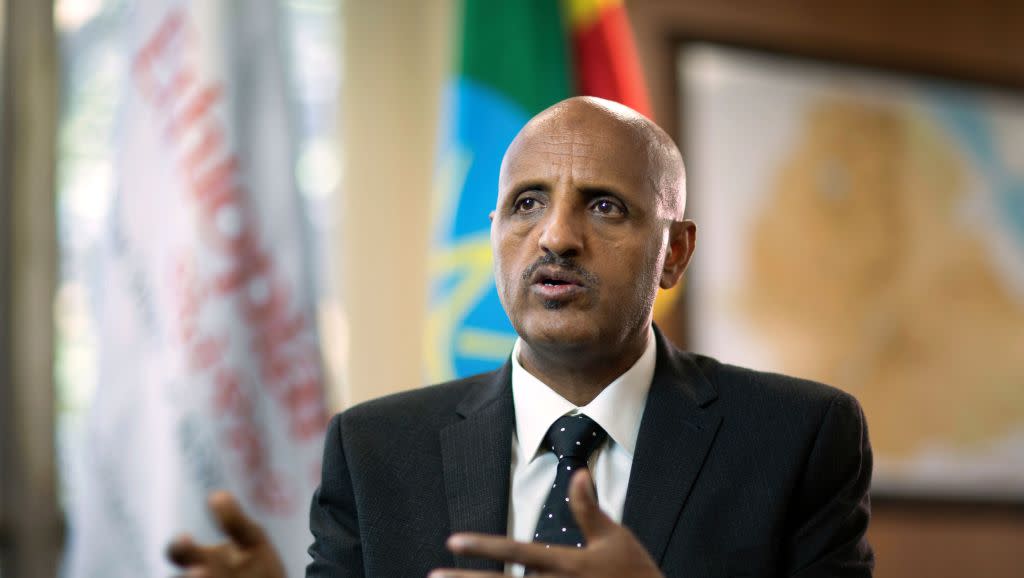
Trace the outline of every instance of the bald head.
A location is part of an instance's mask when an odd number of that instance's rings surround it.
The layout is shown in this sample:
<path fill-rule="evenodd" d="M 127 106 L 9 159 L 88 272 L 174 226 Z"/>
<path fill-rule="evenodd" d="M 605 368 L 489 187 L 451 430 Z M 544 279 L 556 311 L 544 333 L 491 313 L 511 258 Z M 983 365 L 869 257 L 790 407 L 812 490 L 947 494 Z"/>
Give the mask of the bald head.
<path fill-rule="evenodd" d="M 641 172 L 640 176 L 648 185 L 657 198 L 660 216 L 673 220 L 682 220 L 685 207 L 686 193 L 684 164 L 680 151 L 669 135 L 652 121 L 630 108 L 616 102 L 596 97 L 572 97 L 556 104 L 534 116 L 520 131 L 509 147 L 503 159 L 501 171 L 503 179 L 510 160 L 527 147 L 536 146 L 537 142 L 566 144 L 574 139 L 574 135 L 585 133 L 591 138 L 640 152 L 645 166 L 636 168 Z"/>

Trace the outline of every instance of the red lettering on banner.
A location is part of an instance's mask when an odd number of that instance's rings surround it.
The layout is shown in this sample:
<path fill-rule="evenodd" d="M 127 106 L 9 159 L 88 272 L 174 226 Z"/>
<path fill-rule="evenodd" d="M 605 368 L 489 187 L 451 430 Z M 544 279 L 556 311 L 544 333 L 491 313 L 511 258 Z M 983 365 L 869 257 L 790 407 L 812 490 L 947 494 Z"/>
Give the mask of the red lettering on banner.
<path fill-rule="evenodd" d="M 200 218 L 203 224 L 206 240 L 211 242 L 212 248 L 229 253 L 230 261 L 239 261 L 251 256 L 258 251 L 254 221 L 243 201 L 245 194 L 239 187 L 230 187 L 218 190 L 206 196 L 200 206 Z"/>
<path fill-rule="evenodd" d="M 161 23 L 157 30 L 143 46 L 136 56 L 133 64 L 132 73 L 142 93 L 152 100 L 156 100 L 165 89 L 156 76 L 157 72 L 157 59 L 166 54 L 175 40 L 179 40 L 185 25 L 184 16 L 181 10 L 173 10 Z"/>
<path fill-rule="evenodd" d="M 211 157 L 224 143 L 224 132 L 219 126 L 213 125 L 208 125 L 203 127 L 199 142 L 185 157 L 183 164 L 188 174 L 195 174 L 203 161 Z"/>
<path fill-rule="evenodd" d="M 214 399 L 215 407 L 227 420 L 226 437 L 231 448 L 237 451 L 248 474 L 249 490 L 250 497 L 256 504 L 269 511 L 286 512 L 292 507 L 287 498 L 279 489 L 280 483 L 276 473 L 267 459 L 265 442 L 262 438 L 261 432 L 256 426 L 257 421 L 254 412 L 254 408 L 250 394 L 246 388 L 241 387 L 240 378 L 236 373 L 228 369 L 220 369 L 215 377 L 215 390 Z M 274 488 L 273 492 L 262 489 L 267 487 Z"/>
<path fill-rule="evenodd" d="M 169 131 L 172 138 L 179 138 L 190 128 L 200 121 L 213 107 L 221 101 L 223 91 L 219 85 L 203 87 L 197 95 L 187 102 L 184 108 L 171 122 Z"/>
<path fill-rule="evenodd" d="M 215 285 L 216 289 L 220 295 L 234 294 L 254 280 L 269 276 L 271 272 L 271 263 L 269 257 L 263 252 L 248 246 L 243 245 L 238 253 L 239 259 L 232 263 L 233 267 L 216 278 Z M 255 252 L 251 254 L 247 254 L 246 248 Z"/>
<path fill-rule="evenodd" d="M 270 472 L 267 476 L 258 482 L 255 480 L 249 480 L 250 484 L 249 488 L 251 493 L 255 498 L 257 502 L 263 504 L 267 510 L 281 514 L 287 514 L 295 507 L 288 495 L 285 491 L 278 472 Z"/>
<path fill-rule="evenodd" d="M 285 323 L 268 332 L 263 332 L 256 337 L 255 349 L 260 353 L 260 369 L 263 379 L 269 383 L 279 383 L 288 379 L 290 372 L 297 372 L 308 369 L 306 360 L 297 360 L 298 355 L 286 356 L 280 354 L 286 344 L 292 342 L 303 326 L 301 316 L 295 316 L 290 323 Z M 316 365 L 311 369 L 318 373 L 320 367 Z"/>
<path fill-rule="evenodd" d="M 282 345 L 294 340 L 306 326 L 306 321 L 304 317 L 301 313 L 295 313 L 292 317 L 280 320 L 274 324 L 266 327 L 263 332 L 255 338 L 255 346 L 257 351 L 269 353 L 279 349 Z"/>
<path fill-rule="evenodd" d="M 195 81 L 195 74 L 193 70 L 189 68 L 183 68 L 175 71 L 170 80 L 156 96 L 154 100 L 161 106 L 166 106 L 170 103 L 179 99 L 191 89 Z"/>
<path fill-rule="evenodd" d="M 184 348 L 188 370 L 197 375 L 212 375 L 211 404 L 221 423 L 222 434 L 244 468 L 250 500 L 270 511 L 284 512 L 293 506 L 284 493 L 279 472 L 275 471 L 268 455 L 268 445 L 258 424 L 257 400 L 272 398 L 286 417 L 290 438 L 302 442 L 321 434 L 327 418 L 323 396 L 322 373 L 315 343 L 311 339 L 311 320 L 302 314 L 277 263 L 265 247 L 248 189 L 242 183 L 240 164 L 218 115 L 224 102 L 223 85 L 196 78 L 196 68 L 182 56 L 192 38 L 182 10 L 174 10 L 168 15 L 135 56 L 132 73 L 141 94 L 161 118 L 168 144 L 176 149 L 178 166 L 186 186 L 185 197 L 196 210 L 201 254 L 215 258 L 217 266 L 199 269 L 193 256 L 180 260 L 172 276 L 178 300 L 178 337 Z M 248 330 L 212 335 L 200 325 L 200 313 L 207 305 L 231 305 Z M 240 371 L 227 356 L 232 346 L 245 348 L 257 361 L 257 372 Z M 246 383 L 246 374 L 257 380 L 269 397 L 262 397 L 256 383 Z"/>
<path fill-rule="evenodd" d="M 207 197 L 214 194 L 224 188 L 232 185 L 239 167 L 238 158 L 231 156 L 218 163 L 204 174 L 200 175 L 198 168 L 202 158 L 190 159 L 185 165 L 185 170 L 187 171 L 190 191 L 194 200 L 201 202 L 206 202 Z"/>
<path fill-rule="evenodd" d="M 195 343 L 189 350 L 189 356 L 191 360 L 190 366 L 194 372 L 202 372 L 211 369 L 226 351 L 226 345 L 223 339 L 217 339 L 210 337 L 204 337 Z"/>
<path fill-rule="evenodd" d="M 296 419 L 292 421 L 290 427 L 293 436 L 300 439 L 307 439 L 322 432 L 324 424 L 321 413 L 317 409 L 317 405 L 323 397 L 320 381 L 316 376 L 311 375 L 296 382 L 290 387 L 286 396 L 286 403 Z"/>
<path fill-rule="evenodd" d="M 266 291 L 250 295 L 243 301 L 244 305 L 243 309 L 247 320 L 254 325 L 258 325 L 265 329 L 272 323 L 277 321 L 287 314 L 288 306 L 290 302 L 290 296 L 287 290 L 279 280 L 273 279 L 266 283 L 265 287 Z"/>
<path fill-rule="evenodd" d="M 222 368 L 216 373 L 215 380 L 216 388 L 214 398 L 215 406 L 218 411 L 223 414 L 228 414 L 232 413 L 232 409 L 239 406 L 241 394 L 239 387 L 239 382 L 234 373 L 227 369 Z"/>

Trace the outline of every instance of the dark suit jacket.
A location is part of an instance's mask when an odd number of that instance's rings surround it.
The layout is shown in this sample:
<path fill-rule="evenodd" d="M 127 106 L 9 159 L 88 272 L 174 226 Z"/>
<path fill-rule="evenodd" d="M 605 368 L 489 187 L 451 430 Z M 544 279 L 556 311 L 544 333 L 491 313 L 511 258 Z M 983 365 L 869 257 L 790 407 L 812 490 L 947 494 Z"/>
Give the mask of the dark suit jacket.
<path fill-rule="evenodd" d="M 861 408 L 853 397 L 832 387 L 780 375 L 751 371 L 674 349 L 658 332 L 656 369 L 641 425 L 623 513 L 623 523 L 633 531 L 668 577 L 696 578 L 734 576 L 870 577 L 874 556 L 864 537 L 870 514 L 868 491 L 873 460 Z M 514 413 L 509 362 L 497 371 L 378 399 L 352 408 L 333 418 L 327 433 L 322 482 L 313 499 L 310 524 L 314 537 L 307 577 L 423 577 L 435 567 L 502 568 L 500 563 L 454 557 L 443 546 L 450 533 L 464 530 L 506 535 Z"/>

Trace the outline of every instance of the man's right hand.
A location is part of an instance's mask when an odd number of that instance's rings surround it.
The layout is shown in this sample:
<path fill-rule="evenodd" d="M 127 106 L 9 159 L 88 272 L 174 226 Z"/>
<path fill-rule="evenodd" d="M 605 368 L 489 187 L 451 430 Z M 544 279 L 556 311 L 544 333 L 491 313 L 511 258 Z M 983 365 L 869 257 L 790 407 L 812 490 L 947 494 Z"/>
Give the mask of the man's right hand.
<path fill-rule="evenodd" d="M 208 499 L 209 509 L 220 527 L 230 540 L 226 542 L 208 546 L 197 544 L 187 535 L 180 536 L 171 543 L 167 551 L 168 559 L 185 571 L 183 576 L 189 578 L 286 578 L 283 564 L 262 528 L 244 514 L 241 508 L 231 494 L 222 491 L 212 493 Z"/>

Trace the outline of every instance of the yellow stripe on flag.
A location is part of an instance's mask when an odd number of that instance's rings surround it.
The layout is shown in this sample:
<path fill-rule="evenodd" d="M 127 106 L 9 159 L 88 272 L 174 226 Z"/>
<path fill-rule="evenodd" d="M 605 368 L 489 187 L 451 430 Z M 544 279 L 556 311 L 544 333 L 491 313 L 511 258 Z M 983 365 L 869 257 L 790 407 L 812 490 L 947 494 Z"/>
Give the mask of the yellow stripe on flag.
<path fill-rule="evenodd" d="M 577 30 L 585 28 L 596 22 L 600 17 L 603 11 L 610 7 L 622 6 L 622 0 L 565 0 L 567 11 L 568 19 L 572 29 Z"/>

